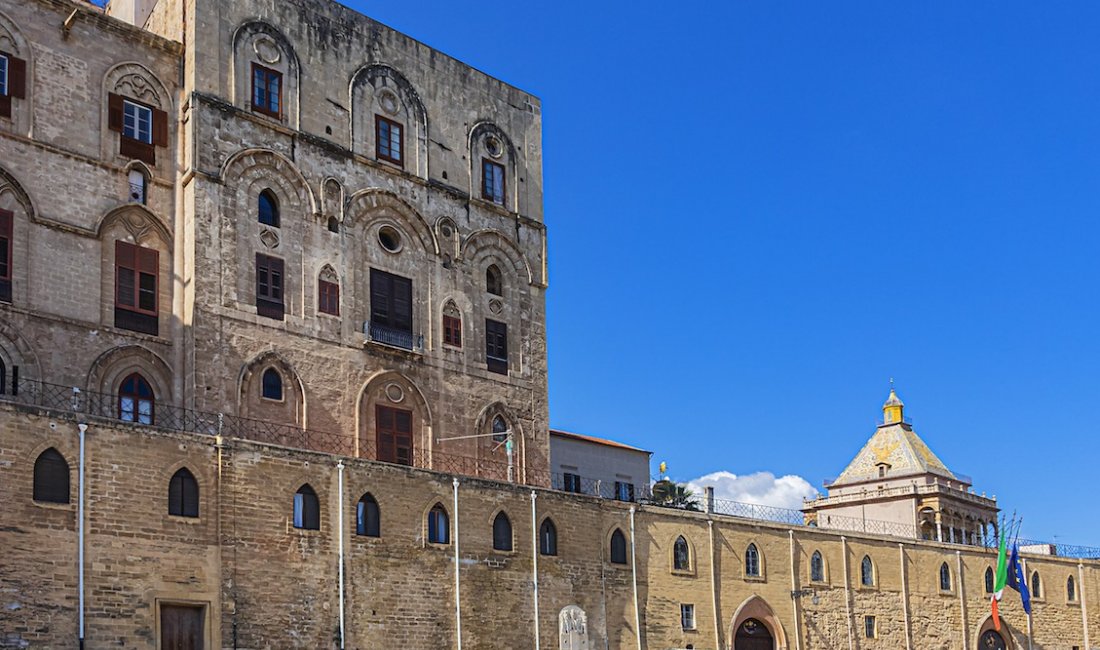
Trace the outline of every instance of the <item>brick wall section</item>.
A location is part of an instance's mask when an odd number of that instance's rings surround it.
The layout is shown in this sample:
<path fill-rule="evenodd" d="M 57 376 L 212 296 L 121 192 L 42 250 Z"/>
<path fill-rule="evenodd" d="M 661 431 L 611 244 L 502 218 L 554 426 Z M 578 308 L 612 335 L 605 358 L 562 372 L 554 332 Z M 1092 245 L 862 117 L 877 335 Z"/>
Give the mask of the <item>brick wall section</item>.
<path fill-rule="evenodd" d="M 454 648 L 455 620 L 453 547 L 426 543 L 425 513 L 438 501 L 454 518 L 452 477 L 428 471 L 230 440 L 92 421 L 87 436 L 86 647 L 156 647 L 158 603 L 195 603 L 206 607 L 210 648 L 329 648 L 338 631 L 337 543 L 338 463 L 344 462 L 344 490 L 347 648 Z M 806 649 L 848 648 L 849 605 L 856 649 L 906 648 L 906 602 L 913 649 L 976 648 L 977 635 L 989 616 L 983 571 L 996 559 L 991 551 L 926 542 L 904 541 L 905 575 L 898 539 L 836 534 L 809 528 L 795 529 L 793 564 L 789 527 L 715 516 L 713 553 L 707 514 L 639 506 L 635 516 L 640 615 L 644 648 L 715 648 L 715 599 L 720 648 L 730 643 L 733 626 L 750 611 L 780 632 L 791 649 L 799 633 Z M 77 428 L 72 420 L 0 406 L 0 549 L 0 647 L 70 647 L 76 634 L 76 518 Z M 531 489 L 462 477 L 459 488 L 460 589 L 464 648 L 532 648 L 533 644 Z M 569 604 L 586 610 L 592 647 L 636 648 L 632 568 L 607 562 L 608 541 L 614 527 L 630 538 L 630 505 L 538 489 L 537 522 L 549 515 L 558 529 L 558 557 L 538 557 L 542 647 L 558 646 L 558 613 Z M 1080 603 L 1066 603 L 1064 578 L 1077 571 L 1077 560 L 1027 555 L 1029 567 L 1041 571 L 1046 589 L 1032 619 L 1033 648 L 1063 650 L 1084 646 Z M 48 505 L 31 501 L 33 460 L 49 446 L 58 449 L 71 464 L 72 504 Z M 200 517 L 194 520 L 167 516 L 167 484 L 174 471 L 186 465 L 200 483 Z M 293 495 L 304 482 L 315 488 L 321 503 L 321 530 L 295 530 L 291 518 Z M 381 509 L 381 538 L 355 536 L 355 503 L 369 491 Z M 1027 621 L 1012 593 L 1001 610 L 1019 648 L 1027 647 Z M 1100 562 L 1083 562 L 1092 634 L 1100 629 L 1097 604 Z M 510 517 L 514 535 L 513 552 L 493 551 L 491 521 L 501 510 Z M 671 571 L 671 544 L 682 534 L 692 547 L 688 572 Z M 761 550 L 762 578 L 744 576 L 744 552 L 750 541 Z M 825 583 L 809 582 L 809 558 L 818 549 L 827 561 Z M 876 586 L 859 585 L 859 563 L 865 553 L 875 560 Z M 695 605 L 696 630 L 680 629 L 681 603 Z M 952 568 L 953 588 L 946 594 L 939 590 L 939 567 L 945 561 Z M 863 638 L 866 615 L 876 616 L 878 638 Z M 795 604 L 790 591 L 812 587 L 818 604 L 805 595 Z M 843 549 L 848 548 L 849 575 L 843 571 Z M 717 598 L 711 589 L 711 571 L 717 575 Z"/>

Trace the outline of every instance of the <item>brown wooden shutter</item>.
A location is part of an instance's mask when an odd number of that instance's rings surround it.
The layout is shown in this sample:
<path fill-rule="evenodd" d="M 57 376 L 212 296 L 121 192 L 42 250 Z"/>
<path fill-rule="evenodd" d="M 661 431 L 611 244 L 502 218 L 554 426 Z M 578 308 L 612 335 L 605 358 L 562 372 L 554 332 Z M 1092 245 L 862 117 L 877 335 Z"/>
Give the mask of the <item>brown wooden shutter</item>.
<path fill-rule="evenodd" d="M 8 61 L 8 93 L 11 97 L 20 98 L 25 98 L 26 89 L 26 61 L 9 55 Z"/>
<path fill-rule="evenodd" d="M 0 210 L 0 263 L 0 280 L 10 280 L 12 275 L 13 231 L 13 212 L 5 210 Z"/>
<path fill-rule="evenodd" d="M 69 468 L 66 462 L 59 452 L 51 448 L 42 453 L 35 462 L 33 476 L 33 500 L 41 502 L 58 503 L 70 503 L 70 479 Z"/>
<path fill-rule="evenodd" d="M 12 100 L 10 96 L 0 94 L 0 117 L 11 118 L 12 116 Z"/>
<path fill-rule="evenodd" d="M 114 93 L 110 93 L 108 99 L 108 126 L 110 130 L 121 132 L 123 129 L 124 116 L 123 97 Z"/>
<path fill-rule="evenodd" d="M 152 109 L 152 145 L 157 146 L 164 147 L 168 146 L 168 114 L 164 111 L 156 109 Z"/>

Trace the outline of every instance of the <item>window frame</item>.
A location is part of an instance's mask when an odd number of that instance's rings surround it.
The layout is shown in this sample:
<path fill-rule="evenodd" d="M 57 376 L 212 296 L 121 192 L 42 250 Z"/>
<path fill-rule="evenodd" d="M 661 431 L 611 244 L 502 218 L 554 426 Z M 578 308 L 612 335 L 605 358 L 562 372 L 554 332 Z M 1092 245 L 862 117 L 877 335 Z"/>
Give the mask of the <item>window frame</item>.
<path fill-rule="evenodd" d="M 404 155 L 405 151 L 404 124 L 377 114 L 375 114 L 375 150 L 376 158 L 403 168 Z M 397 157 L 392 156 L 393 146 L 393 140 L 392 135 L 396 127 L 398 149 Z M 386 149 L 391 153 L 383 153 L 383 136 L 382 132 L 384 125 L 390 135 L 386 139 Z"/>
<path fill-rule="evenodd" d="M 550 517 L 545 517 L 539 527 L 539 551 L 540 555 L 554 557 L 558 556 L 558 537 L 556 525 Z"/>
<path fill-rule="evenodd" d="M 174 473 L 169 482 L 168 507 L 168 514 L 172 516 L 190 518 L 198 518 L 200 514 L 200 490 L 197 479 L 187 467 L 181 467 Z"/>
<path fill-rule="evenodd" d="M 865 625 L 864 627 L 865 637 L 870 639 L 877 638 L 877 618 L 873 615 L 865 615 Z"/>
<path fill-rule="evenodd" d="M 251 110 L 277 120 L 282 120 L 284 111 L 283 92 L 283 73 L 253 61 L 251 65 L 251 85 L 250 102 Z M 262 73 L 264 85 L 262 91 L 267 98 L 267 105 L 257 104 L 257 73 Z M 271 110 L 270 85 L 272 80 L 277 81 L 277 90 L 275 94 L 276 106 L 275 110 Z"/>
<path fill-rule="evenodd" d="M 609 560 L 611 564 L 620 565 L 627 565 L 629 561 L 629 553 L 627 547 L 625 536 L 621 529 L 617 528 L 612 533 L 609 542 Z"/>
<path fill-rule="evenodd" d="M 744 573 L 746 579 L 758 579 L 763 577 L 763 569 L 762 556 L 757 545 L 751 541 L 746 548 L 744 555 Z"/>
<path fill-rule="evenodd" d="M 340 316 L 340 287 L 338 282 L 334 282 L 318 277 L 318 313 L 334 316 Z"/>
<path fill-rule="evenodd" d="M 992 567 L 988 567 L 984 575 L 984 586 L 986 594 L 991 594 L 994 592 L 995 580 L 995 575 Z"/>
<path fill-rule="evenodd" d="M 514 531 L 510 519 L 505 512 L 501 511 L 494 518 L 492 524 L 492 546 L 494 551 L 501 552 L 514 552 Z"/>
<path fill-rule="evenodd" d="M 154 425 L 156 421 L 156 393 L 151 383 L 139 372 L 132 372 L 120 382 L 117 398 L 118 416 L 119 421 L 145 425 Z M 123 399 L 132 399 L 132 406 L 129 410 L 130 414 L 127 418 L 127 410 L 124 406 Z M 131 379 L 135 380 L 133 390 L 124 390 Z M 144 397 L 141 393 L 142 384 L 148 389 L 149 397 Z M 148 412 L 143 414 L 142 409 L 143 402 L 148 404 Z"/>
<path fill-rule="evenodd" d="M 369 276 L 370 288 L 370 323 L 413 336 L 415 320 L 413 305 L 413 280 L 372 266 Z M 407 323 L 403 311 L 403 304 L 407 304 Z"/>
<path fill-rule="evenodd" d="M 1031 573 L 1029 586 L 1031 599 L 1039 600 L 1043 600 L 1043 584 L 1042 579 L 1038 570 L 1035 570 Z"/>
<path fill-rule="evenodd" d="M 154 137 L 154 109 L 147 105 L 123 96 L 123 123 L 121 132 L 123 137 L 145 145 L 153 145 Z M 147 122 L 147 132 L 143 133 L 141 126 L 142 122 L 141 117 L 145 117 Z M 131 119 L 130 108 L 134 109 L 134 114 Z M 132 130 L 129 123 L 132 118 L 133 124 Z M 127 129 L 131 130 L 129 134 Z"/>
<path fill-rule="evenodd" d="M 263 189 L 257 196 L 257 223 L 275 228 L 281 228 L 281 211 L 279 201 L 277 195 L 269 189 Z M 264 202 L 268 204 L 266 216 Z"/>
<path fill-rule="evenodd" d="M 70 466 L 64 456 L 53 446 L 42 451 L 36 458 L 33 466 L 32 483 L 32 502 L 43 504 L 69 505 L 72 499 L 71 488 L 72 479 Z"/>
<path fill-rule="evenodd" d="M 10 56 L 5 52 L 0 52 L 0 96 L 9 96 L 9 84 L 10 66 Z"/>
<path fill-rule="evenodd" d="M 860 574 L 860 587 L 874 587 L 876 582 L 875 579 L 875 569 L 873 561 L 867 554 L 861 559 Z"/>
<path fill-rule="evenodd" d="M 320 500 L 315 490 L 306 482 L 295 492 L 293 504 L 292 521 L 293 527 L 298 530 L 320 530 Z"/>
<path fill-rule="evenodd" d="M 261 374 L 261 378 L 260 385 L 261 389 L 260 394 L 261 399 L 280 403 L 285 401 L 285 384 L 281 373 L 275 368 L 269 365 Z M 268 377 L 274 377 L 277 381 L 277 386 L 273 384 L 269 387 L 273 389 L 277 387 L 278 395 L 276 396 L 269 395 L 269 388 Z"/>
<path fill-rule="evenodd" d="M 487 370 L 492 373 L 508 375 L 508 344 L 507 323 L 486 317 L 485 333 L 486 359 Z"/>
<path fill-rule="evenodd" d="M 696 621 L 695 617 L 694 604 L 690 603 L 680 603 L 680 610 L 681 628 L 685 631 L 692 631 L 696 630 Z"/>
<path fill-rule="evenodd" d="M 506 202 L 507 190 L 506 169 L 503 165 L 487 158 L 482 158 L 482 179 L 481 198 L 496 205 L 505 206 Z M 497 185 L 495 181 L 499 175 L 499 197 L 496 193 Z M 493 172 L 492 177 L 490 177 L 489 171 Z"/>
<path fill-rule="evenodd" d="M 285 279 L 286 279 L 284 259 L 257 252 L 255 257 L 256 305 L 258 315 L 278 320 L 283 320 L 285 316 Z"/>
<path fill-rule="evenodd" d="M 500 297 L 504 296 L 504 289 L 503 274 L 500 269 L 496 264 L 491 264 L 486 267 L 485 276 L 485 289 L 487 293 Z"/>
<path fill-rule="evenodd" d="M 159 314 L 159 250 L 142 246 L 116 239 L 115 246 L 115 309 L 128 311 L 156 318 Z M 142 295 L 150 293 L 148 289 L 142 289 L 143 276 L 152 276 L 152 308 L 142 307 Z M 133 273 L 133 280 L 128 292 L 132 305 L 123 301 L 122 270 Z"/>
<path fill-rule="evenodd" d="M 444 506 L 440 503 L 436 503 L 429 511 L 426 518 L 426 533 L 425 538 L 428 544 L 443 546 L 451 544 L 449 514 Z"/>
<path fill-rule="evenodd" d="M 371 493 L 367 492 L 360 498 L 356 504 L 356 536 L 379 538 L 381 529 L 380 512 L 380 507 L 377 501 Z M 373 513 L 370 511 L 373 505 Z"/>
<path fill-rule="evenodd" d="M 6 51 L 0 51 L 0 55 L 5 61 L 5 86 L 0 94 L 0 118 L 12 118 L 12 99 L 23 99 L 26 95 L 26 61 Z"/>
<path fill-rule="evenodd" d="M 953 592 L 953 581 L 949 565 L 944 561 L 939 569 L 939 587 L 941 592 Z"/>
<path fill-rule="evenodd" d="M 635 487 L 633 483 L 629 481 L 622 481 L 616 480 L 614 486 L 615 491 L 614 498 L 615 500 L 625 502 L 635 502 Z"/>
<path fill-rule="evenodd" d="M 825 583 L 825 573 L 824 558 L 819 550 L 815 550 L 811 555 L 810 564 L 810 583 Z"/>
<path fill-rule="evenodd" d="M 443 314 L 443 344 L 458 348 L 462 348 L 462 333 L 461 316 L 456 316 Z"/>
<path fill-rule="evenodd" d="M 675 539 L 672 549 L 672 570 L 678 572 L 689 572 L 692 570 L 690 546 L 684 536 L 680 535 Z"/>
<path fill-rule="evenodd" d="M 583 492 L 581 476 L 578 474 L 570 472 L 563 472 L 563 491 L 566 492 L 578 494 L 582 494 Z"/>
<path fill-rule="evenodd" d="M 413 410 L 377 403 L 375 407 L 375 456 L 378 461 L 408 466 L 413 466 L 415 458 L 415 414 Z M 408 431 L 402 431 L 402 418 L 408 418 Z M 384 426 L 383 421 L 388 421 L 390 426 Z M 392 454 L 383 452 L 390 451 L 392 446 Z"/>
<path fill-rule="evenodd" d="M 14 211 L 0 210 L 0 253 L 4 256 L 3 266 L 0 270 L 0 302 L 12 302 L 12 283 L 14 272 Z"/>

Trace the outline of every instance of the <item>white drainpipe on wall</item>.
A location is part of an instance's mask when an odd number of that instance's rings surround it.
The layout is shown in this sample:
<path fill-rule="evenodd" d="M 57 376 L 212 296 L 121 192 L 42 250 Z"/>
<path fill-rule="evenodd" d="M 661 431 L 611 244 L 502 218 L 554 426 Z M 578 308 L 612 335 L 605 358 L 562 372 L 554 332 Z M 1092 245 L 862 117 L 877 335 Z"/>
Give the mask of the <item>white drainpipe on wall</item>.
<path fill-rule="evenodd" d="M 1086 598 L 1085 577 L 1083 563 L 1078 563 L 1078 596 L 1081 604 L 1083 628 L 1084 648 L 1091 650 L 1090 635 L 1088 621 L 1088 607 Z"/>
<path fill-rule="evenodd" d="M 635 532 L 635 516 L 636 508 L 632 506 L 630 510 L 631 552 L 633 591 L 635 623 L 637 644 L 638 650 L 642 650 L 642 635 L 640 625 L 640 617 L 637 578 Z"/>
<path fill-rule="evenodd" d="M 453 480 L 454 504 L 453 523 L 453 537 L 455 572 L 455 597 L 456 619 L 456 634 L 457 650 L 462 650 L 461 616 L 460 595 L 460 565 L 459 532 L 458 492 L 459 484 L 459 480 L 455 477 Z"/>
<path fill-rule="evenodd" d="M 338 545 L 339 617 L 340 649 L 343 650 L 345 646 L 345 603 L 344 548 L 344 479 L 343 475 L 344 465 L 338 461 L 338 508 L 337 523 Z"/>
<path fill-rule="evenodd" d="M 851 592 L 849 566 L 848 549 L 846 537 L 841 536 L 842 547 L 844 578 L 845 600 L 849 650 L 855 650 L 854 632 L 853 627 Z"/>
<path fill-rule="evenodd" d="M 536 502 L 537 494 L 533 489 L 530 496 L 531 498 L 531 517 L 533 536 L 532 563 L 534 627 L 535 644 L 534 646 L 535 650 L 540 650 L 539 593 L 538 570 L 538 558 L 540 542 L 540 533 L 537 522 Z"/>
<path fill-rule="evenodd" d="M 79 438 L 78 491 L 78 618 L 79 649 L 83 650 L 85 635 L 85 598 L 84 579 L 85 559 L 84 555 L 85 539 L 84 513 L 85 503 L 85 440 L 88 427 L 85 423 L 78 424 Z"/>

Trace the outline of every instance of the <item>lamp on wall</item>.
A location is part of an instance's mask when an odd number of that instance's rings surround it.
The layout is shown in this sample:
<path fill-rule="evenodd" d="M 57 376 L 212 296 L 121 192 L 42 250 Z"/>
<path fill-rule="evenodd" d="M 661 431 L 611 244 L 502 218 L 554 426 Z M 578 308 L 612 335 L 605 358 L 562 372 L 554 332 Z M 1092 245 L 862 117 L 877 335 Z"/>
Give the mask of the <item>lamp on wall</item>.
<path fill-rule="evenodd" d="M 801 588 L 803 589 L 793 590 L 790 593 L 792 600 L 797 600 L 807 596 L 811 596 L 811 602 L 814 606 L 819 604 L 819 598 L 814 588 Z"/>

